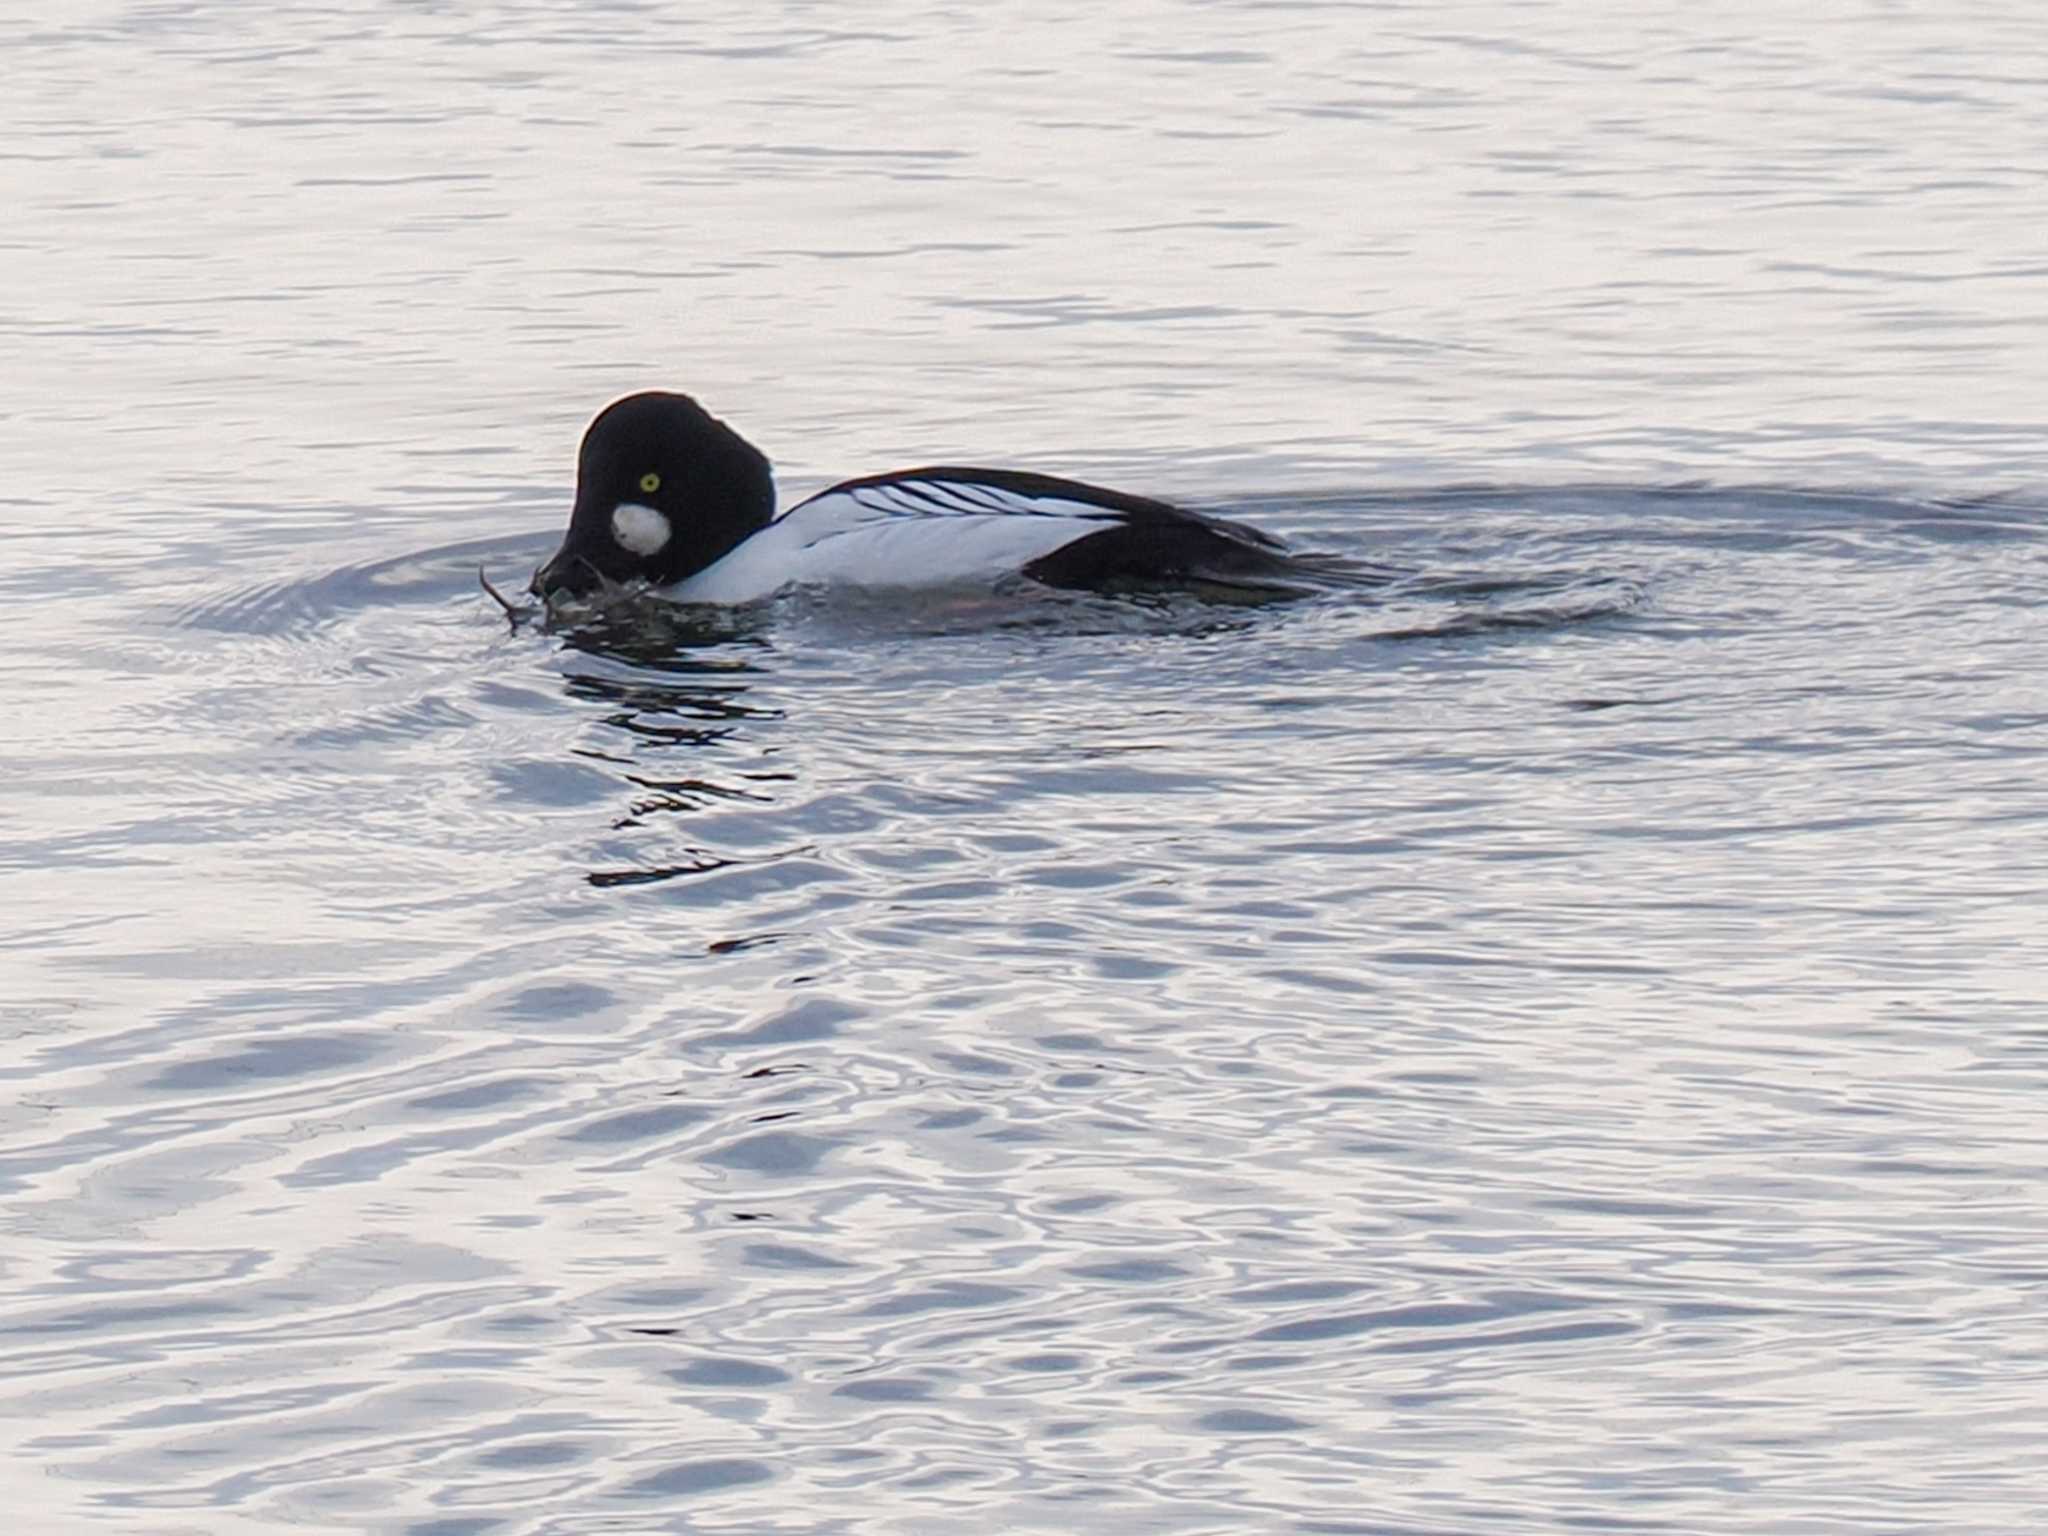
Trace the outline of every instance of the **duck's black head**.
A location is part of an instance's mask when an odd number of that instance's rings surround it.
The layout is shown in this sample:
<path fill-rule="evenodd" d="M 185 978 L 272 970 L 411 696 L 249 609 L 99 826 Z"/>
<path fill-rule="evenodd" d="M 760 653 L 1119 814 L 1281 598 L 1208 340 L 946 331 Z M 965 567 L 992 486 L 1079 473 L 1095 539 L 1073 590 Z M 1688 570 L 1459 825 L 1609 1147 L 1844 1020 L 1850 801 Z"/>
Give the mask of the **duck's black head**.
<path fill-rule="evenodd" d="M 775 496 L 767 458 L 685 395 L 649 391 L 614 401 L 593 420 L 581 443 L 574 508 L 562 546 L 534 575 L 530 590 L 544 599 L 585 595 L 606 583 L 637 581 L 666 586 L 710 565 L 773 518 Z"/>

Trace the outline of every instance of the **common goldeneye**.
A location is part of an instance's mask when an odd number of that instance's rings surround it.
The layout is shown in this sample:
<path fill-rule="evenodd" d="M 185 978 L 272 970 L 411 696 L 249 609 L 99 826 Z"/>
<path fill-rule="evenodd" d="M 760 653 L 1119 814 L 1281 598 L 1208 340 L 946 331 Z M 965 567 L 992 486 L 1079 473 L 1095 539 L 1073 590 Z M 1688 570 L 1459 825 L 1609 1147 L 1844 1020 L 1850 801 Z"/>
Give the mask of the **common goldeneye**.
<path fill-rule="evenodd" d="M 1274 538 L 1247 526 L 1134 495 L 1034 473 L 977 468 L 927 467 L 845 481 L 776 515 L 770 464 L 759 451 L 685 395 L 647 391 L 616 400 L 597 415 L 582 440 L 572 518 L 560 549 L 536 571 L 529 589 L 548 602 L 587 595 L 610 584 L 645 584 L 659 597 L 685 603 L 741 604 L 799 584 L 908 587 L 992 580 L 1018 573 L 1049 586 L 1075 588 L 1208 584 L 1265 592 L 1299 590 L 1319 573 Z"/>

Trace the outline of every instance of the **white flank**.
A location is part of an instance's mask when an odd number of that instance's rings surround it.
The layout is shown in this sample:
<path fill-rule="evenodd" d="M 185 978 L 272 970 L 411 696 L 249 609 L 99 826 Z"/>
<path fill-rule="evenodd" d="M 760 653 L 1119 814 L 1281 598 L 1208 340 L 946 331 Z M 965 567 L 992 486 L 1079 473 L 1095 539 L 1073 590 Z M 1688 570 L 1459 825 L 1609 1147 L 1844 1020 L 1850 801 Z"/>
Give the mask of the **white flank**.
<path fill-rule="evenodd" d="M 654 555 L 668 543 L 672 535 L 672 528 L 666 515 L 655 509 L 635 503 L 622 503 L 614 509 L 611 519 L 613 537 L 620 546 L 635 555 L 645 557 Z"/>
<path fill-rule="evenodd" d="M 977 485 L 957 489 L 939 481 L 913 481 L 952 504 L 944 508 L 885 486 L 828 491 L 796 506 L 709 567 L 660 592 L 678 602 L 743 603 L 792 586 L 831 585 L 890 588 L 948 585 L 999 579 L 1100 528 L 1124 520 L 1115 510 L 1074 499 L 1025 497 Z"/>

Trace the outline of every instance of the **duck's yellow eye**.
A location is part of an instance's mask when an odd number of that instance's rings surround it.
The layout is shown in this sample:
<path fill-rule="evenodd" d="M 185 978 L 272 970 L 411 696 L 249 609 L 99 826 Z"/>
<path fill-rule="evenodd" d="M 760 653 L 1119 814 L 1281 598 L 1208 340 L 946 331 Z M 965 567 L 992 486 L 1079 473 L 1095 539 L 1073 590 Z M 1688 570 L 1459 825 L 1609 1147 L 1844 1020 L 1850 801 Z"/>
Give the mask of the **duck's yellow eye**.
<path fill-rule="evenodd" d="M 660 489 L 661 481 L 661 476 L 657 473 L 650 471 L 642 476 L 639 481 L 639 487 L 642 493 L 651 494 Z"/>

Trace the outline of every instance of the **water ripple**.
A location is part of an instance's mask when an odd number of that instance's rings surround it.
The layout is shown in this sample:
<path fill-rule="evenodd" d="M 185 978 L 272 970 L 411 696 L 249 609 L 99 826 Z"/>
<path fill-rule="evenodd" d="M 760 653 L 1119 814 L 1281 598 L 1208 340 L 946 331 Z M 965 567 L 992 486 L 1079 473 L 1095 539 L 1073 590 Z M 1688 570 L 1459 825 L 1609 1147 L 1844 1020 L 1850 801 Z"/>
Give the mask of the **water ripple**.
<path fill-rule="evenodd" d="M 7 42 L 12 400 L 5 439 L 10 745 L 0 1037 L 0 1400 L 22 1508 L 53 1529 L 513 1536 L 628 1530 L 1847 1533 L 2035 1530 L 2042 1401 L 2043 761 L 2042 243 L 2027 154 L 2044 126 L 2031 12 L 1548 17 L 1541 37 L 1496 5 L 1433 13 L 1217 4 L 1018 27 L 994 13 L 902 11 L 854 31 L 760 10 L 364 6 L 337 11 L 97 4 Z M 1258 609 L 1003 590 L 862 601 L 801 594 L 741 616 L 624 610 L 560 632 L 510 631 L 476 574 L 516 589 L 567 514 L 576 433 L 603 398 L 652 383 L 694 389 L 776 455 L 785 495 L 899 462 L 1009 462 L 1183 498 L 1364 566 L 1376 580 Z"/>

